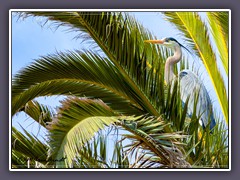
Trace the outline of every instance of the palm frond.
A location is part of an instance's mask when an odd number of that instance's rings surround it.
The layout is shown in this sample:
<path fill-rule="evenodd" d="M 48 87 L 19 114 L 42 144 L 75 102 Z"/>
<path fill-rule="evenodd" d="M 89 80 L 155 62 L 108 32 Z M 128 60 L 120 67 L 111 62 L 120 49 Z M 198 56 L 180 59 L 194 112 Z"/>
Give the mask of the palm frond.
<path fill-rule="evenodd" d="M 172 168 L 184 168 L 192 166 L 183 158 L 183 155 L 180 149 L 177 149 L 183 144 L 176 139 L 182 139 L 188 136 L 183 135 L 179 132 L 173 133 L 164 133 L 165 126 L 169 126 L 169 124 L 166 124 L 161 117 L 157 118 L 153 117 L 146 117 L 142 116 L 132 120 L 121 120 L 120 125 L 132 134 L 124 134 L 125 138 L 132 140 L 132 141 L 127 150 L 128 154 L 133 152 L 134 150 L 139 149 L 143 150 L 144 153 L 140 153 L 140 161 L 138 158 L 134 158 L 138 161 L 133 164 L 138 164 L 140 163 L 142 167 L 144 163 L 144 167 L 152 164 L 152 166 L 150 167 L 167 168 L 165 167 Z M 152 158 L 147 157 L 151 155 Z"/>
<path fill-rule="evenodd" d="M 223 79 L 221 75 L 217 66 L 216 57 L 210 43 L 209 37 L 207 33 L 207 30 L 205 25 L 198 14 L 194 12 L 164 12 L 165 16 L 166 16 L 168 21 L 169 21 L 179 29 L 185 36 L 186 41 L 187 41 L 196 52 L 200 58 L 203 62 L 208 73 L 215 90 L 223 113 L 227 124 L 228 122 L 228 100 L 226 90 L 225 88 Z M 199 35 L 199 33 L 200 32 L 203 34 Z"/>
<path fill-rule="evenodd" d="M 107 148 L 106 137 L 101 133 L 99 133 L 97 137 L 95 136 L 92 142 L 88 141 L 78 152 L 78 154 L 75 159 L 73 166 L 77 168 L 107 168 L 109 167 L 106 160 Z"/>
<path fill-rule="evenodd" d="M 51 152 L 52 156 L 58 159 L 66 158 L 65 161 L 61 161 L 57 162 L 57 167 L 69 167 L 73 163 L 73 159 L 77 156 L 78 152 L 85 144 L 87 142 L 92 139 L 95 134 L 101 129 L 119 120 L 116 115 L 109 107 L 100 100 L 92 100 L 84 98 L 81 99 L 77 98 L 69 98 L 62 102 L 62 106 L 59 110 L 58 114 L 54 121 L 49 125 L 50 133 L 50 139 L 49 143 L 51 147 Z"/>
<path fill-rule="evenodd" d="M 210 168 L 227 168 L 229 167 L 228 144 L 228 134 L 224 127 L 224 123 L 219 121 L 211 134 L 209 131 L 205 131 L 201 130 L 199 134 L 193 134 L 190 139 L 186 139 L 186 144 L 187 144 L 192 147 L 186 154 L 188 154 L 187 158 L 185 159 L 191 158 L 193 167 L 198 168 L 203 168 L 201 167 Z M 195 143 L 189 143 L 189 141 L 193 142 L 195 139 Z"/>
<path fill-rule="evenodd" d="M 67 97 L 62 103 L 55 116 L 48 116 L 43 121 L 48 123 L 49 137 L 48 148 L 45 152 L 49 151 L 47 162 L 54 162 L 54 167 L 61 168 L 71 167 L 76 168 L 127 168 L 183 168 L 201 165 L 216 164 L 211 167 L 219 167 L 227 161 L 227 151 L 226 140 L 220 127 L 214 132 L 217 137 L 217 141 L 210 133 L 199 128 L 198 117 L 193 113 L 192 117 L 187 117 L 187 101 L 183 109 L 177 84 L 172 87 L 164 87 L 164 60 L 168 57 L 170 52 L 157 46 L 143 44 L 145 39 L 154 39 L 150 33 L 146 30 L 132 17 L 125 13 L 95 12 L 28 12 L 21 15 L 44 16 L 56 26 L 65 26 L 72 30 L 78 31 L 81 38 L 98 46 L 90 51 L 58 53 L 41 57 L 36 62 L 25 68 L 14 76 L 12 84 L 12 115 L 23 110 L 37 121 L 48 110 L 33 99 L 40 96 L 63 95 Z M 100 131 L 106 127 L 113 125 L 122 128 L 129 133 L 122 135 L 131 142 L 125 147 L 120 142 L 116 142 L 114 152 L 110 162 L 107 160 L 106 138 L 101 136 Z M 204 48 L 202 49 L 197 45 L 194 50 L 200 50 L 199 57 L 204 56 L 208 51 Z M 197 37 L 196 43 L 204 41 L 209 47 L 208 36 L 202 38 Z M 29 157 L 14 150 L 14 158 L 20 156 Z M 202 27 L 201 23 L 197 19 L 193 26 Z M 189 18 L 182 19 L 187 21 L 195 15 L 188 14 Z M 183 26 L 183 32 L 187 34 L 186 26 Z M 215 61 L 213 52 L 210 56 Z M 202 136 L 198 136 L 198 132 L 202 132 Z M 181 64 L 180 69 L 186 65 Z M 192 43 L 191 36 L 189 42 Z M 31 110 L 26 108 L 31 106 Z M 220 140 L 222 136 L 224 140 Z"/>
<path fill-rule="evenodd" d="M 212 34 L 219 52 L 222 63 L 226 73 L 228 76 L 228 28 L 229 30 L 228 21 L 229 17 L 228 16 L 228 12 L 208 12 L 207 15 L 208 15 L 208 19 L 210 26 L 211 30 L 211 34 Z"/>
<path fill-rule="evenodd" d="M 22 169 L 28 168 L 27 162 L 28 158 L 28 157 L 21 153 L 17 151 L 16 152 L 13 148 L 11 158 L 11 164 L 12 168 L 24 168 Z"/>
<path fill-rule="evenodd" d="M 12 166 L 16 168 L 26 168 L 27 166 L 27 162 L 29 159 L 34 163 L 36 162 L 40 163 L 44 165 L 51 165 L 52 163 L 53 162 L 48 162 L 47 159 L 48 155 L 47 152 L 49 148 L 48 144 L 45 143 L 40 140 L 36 137 L 30 134 L 23 128 L 24 134 L 17 130 L 16 128 L 12 127 L 12 152 L 13 150 L 12 157 Z"/>
<path fill-rule="evenodd" d="M 93 141 L 89 142 L 88 141 L 84 147 L 83 145 L 83 148 L 79 150 L 78 155 L 75 159 L 73 166 L 73 168 L 128 168 L 129 166 L 129 160 L 124 154 L 123 146 L 122 146 L 121 142 L 109 142 L 109 137 L 101 131 L 98 135 L 94 137 Z M 112 146 L 113 144 L 113 147 L 109 147 Z"/>
<path fill-rule="evenodd" d="M 83 37 L 87 34 L 92 38 L 90 41 L 94 40 L 113 64 L 115 65 L 125 79 L 125 83 L 129 86 L 132 92 L 136 92 L 132 96 L 136 99 L 141 100 L 141 104 L 150 114 L 160 116 L 159 109 L 162 105 L 158 105 L 158 99 L 154 95 L 162 96 L 162 94 L 158 95 L 159 91 L 155 87 L 163 88 L 159 84 L 163 84 L 161 81 L 164 76 L 154 75 L 152 71 L 147 72 L 147 64 L 149 64 L 157 70 L 163 69 L 162 62 L 167 57 L 164 57 L 164 51 L 158 47 L 152 47 L 144 44 L 144 40 L 153 38 L 151 34 L 132 17 L 126 14 L 119 13 L 101 12 L 35 12 L 26 12 L 27 15 L 43 16 L 48 17 L 49 20 L 54 20 L 55 24 L 60 25 L 66 25 L 66 26 L 85 33 Z"/>
<path fill-rule="evenodd" d="M 37 97 L 42 96 L 58 95 L 60 94 L 64 95 L 87 96 L 93 98 L 100 98 L 114 109 L 122 113 L 131 114 L 139 114 L 142 110 L 141 103 L 141 99 L 134 99 L 134 96 L 137 96 L 126 83 L 124 78 L 108 59 L 101 58 L 99 55 L 88 52 L 85 54 L 77 52 L 70 52 L 65 54 L 61 53 L 57 55 L 43 57 L 14 76 L 12 84 L 12 116 L 29 101 Z"/>
<path fill-rule="evenodd" d="M 215 16 L 216 20 L 216 24 L 217 22 L 219 26 L 223 28 L 221 30 L 224 35 L 226 42 L 226 44 L 228 44 L 229 30 L 229 12 L 221 11 L 223 12 L 212 12 L 212 15 Z"/>
<path fill-rule="evenodd" d="M 47 123 L 52 121 L 53 113 L 53 112 L 50 108 L 46 106 L 41 104 L 38 102 L 34 100 L 35 101 L 28 101 L 23 108 L 22 108 L 19 110 L 24 112 L 34 120 L 38 123 L 44 127 L 46 127 L 46 125 Z"/>

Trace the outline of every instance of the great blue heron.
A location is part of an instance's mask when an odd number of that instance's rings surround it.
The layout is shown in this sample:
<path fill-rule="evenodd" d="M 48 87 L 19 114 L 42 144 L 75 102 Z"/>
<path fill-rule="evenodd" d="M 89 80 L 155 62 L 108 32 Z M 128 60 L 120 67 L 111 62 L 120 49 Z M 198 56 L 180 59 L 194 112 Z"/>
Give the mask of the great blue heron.
<path fill-rule="evenodd" d="M 205 130 L 208 124 L 209 126 L 211 131 L 216 124 L 212 111 L 212 106 L 210 98 L 208 93 L 205 87 L 202 82 L 197 76 L 197 75 L 192 72 L 188 70 L 182 70 L 178 75 L 178 81 L 180 85 L 180 93 L 183 103 L 185 103 L 189 95 L 188 108 L 188 114 L 192 115 L 193 111 L 195 98 L 196 97 L 195 92 L 198 92 L 198 96 L 196 110 L 197 115 L 200 115 L 200 119 L 199 122 Z M 167 84 L 170 84 L 176 77 L 174 73 L 174 64 L 178 63 L 181 60 L 182 56 L 182 49 L 180 48 L 185 48 L 188 52 L 189 50 L 181 44 L 175 39 L 170 37 L 171 38 L 164 38 L 160 40 L 145 40 L 145 42 L 156 44 L 160 44 L 173 49 L 174 53 L 174 55 L 167 58 L 165 65 L 165 71 L 164 78 Z"/>

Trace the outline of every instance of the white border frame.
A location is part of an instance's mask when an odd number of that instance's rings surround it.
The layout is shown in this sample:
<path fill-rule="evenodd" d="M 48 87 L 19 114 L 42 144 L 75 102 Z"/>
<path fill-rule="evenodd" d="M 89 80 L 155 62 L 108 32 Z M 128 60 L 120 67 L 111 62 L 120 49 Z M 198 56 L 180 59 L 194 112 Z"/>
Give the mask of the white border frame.
<path fill-rule="evenodd" d="M 181 12 L 194 11 L 198 12 L 205 11 L 209 11 L 213 12 L 220 11 L 225 11 L 229 12 L 229 29 L 231 30 L 231 10 L 229 9 L 10 9 L 9 12 L 9 171 L 231 171 L 231 62 L 231 32 L 230 30 L 229 33 L 229 60 L 230 60 L 228 64 L 229 66 L 228 82 L 229 106 L 229 122 L 228 126 L 229 128 L 228 132 L 229 138 L 229 168 L 227 169 L 70 169 L 72 168 L 64 169 L 15 169 L 11 168 L 11 149 L 12 151 L 11 142 L 11 133 L 12 135 L 11 129 L 12 125 L 11 110 L 11 106 L 12 98 L 11 100 L 12 70 L 12 54 L 11 56 L 12 50 L 12 25 L 11 27 L 12 21 L 12 12 L 16 11 L 20 12 L 31 11 L 53 11 L 51 12 L 58 11 L 81 11 L 85 12 L 96 11 L 106 11 L 111 12 L 115 11 L 136 12 L 151 12 L 170 11 L 174 12 L 177 11 Z"/>

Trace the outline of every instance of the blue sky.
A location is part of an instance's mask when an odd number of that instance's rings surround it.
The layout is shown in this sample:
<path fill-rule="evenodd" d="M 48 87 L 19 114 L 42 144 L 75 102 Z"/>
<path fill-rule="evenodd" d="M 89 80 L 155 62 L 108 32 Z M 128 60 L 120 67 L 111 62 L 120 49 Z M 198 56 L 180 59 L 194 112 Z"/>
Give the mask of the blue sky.
<path fill-rule="evenodd" d="M 77 34 L 74 32 L 68 33 L 66 28 L 60 28 L 56 30 L 47 24 L 43 27 L 40 25 L 43 19 L 39 18 L 35 18 L 31 17 L 24 20 L 17 20 L 17 17 L 13 17 L 12 20 L 12 75 L 13 75 L 22 68 L 23 68 L 30 64 L 36 59 L 40 57 L 45 55 L 54 53 L 57 51 L 61 51 L 78 49 L 87 48 L 85 44 L 81 44 L 81 41 L 74 39 Z M 156 35 L 158 39 L 165 37 L 173 37 L 179 41 L 180 43 L 184 45 L 184 41 L 183 41 L 179 32 L 169 23 L 163 19 L 163 15 L 157 12 L 136 12 L 132 14 L 147 28 Z M 204 78 L 204 82 L 206 87 L 210 94 L 211 99 L 214 103 L 214 107 L 220 114 L 220 108 L 214 91 L 210 84 L 205 82 L 211 82 L 206 75 L 206 71 L 201 67 L 202 62 L 197 62 L 196 64 L 200 69 L 201 79 Z M 13 118 L 13 125 L 19 127 L 18 123 L 32 132 L 36 135 L 36 128 L 38 128 L 36 125 L 32 126 L 32 121 L 22 114 L 17 115 L 19 116 Z M 51 98 L 41 98 L 41 103 L 56 106 L 59 104 L 56 97 Z"/>

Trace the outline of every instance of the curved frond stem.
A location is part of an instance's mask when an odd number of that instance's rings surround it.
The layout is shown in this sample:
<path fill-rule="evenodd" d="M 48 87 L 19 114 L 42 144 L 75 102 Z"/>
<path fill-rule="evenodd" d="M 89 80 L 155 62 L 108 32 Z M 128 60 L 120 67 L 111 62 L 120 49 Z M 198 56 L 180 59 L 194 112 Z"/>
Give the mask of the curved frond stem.
<path fill-rule="evenodd" d="M 117 91 L 110 87 L 96 82 L 76 79 L 52 79 L 54 80 L 45 81 L 32 86 L 27 90 L 24 91 L 18 95 L 12 98 L 12 116 L 16 113 L 27 103 L 37 97 L 43 96 L 58 95 L 66 95 L 70 96 L 74 95 L 79 96 L 86 96 L 90 97 L 99 98 L 103 100 L 110 105 L 114 109 L 120 112 L 124 113 L 123 109 L 127 110 L 132 110 L 133 113 L 139 110 L 141 111 L 141 107 L 135 102 L 127 96 L 119 91 Z M 99 91 L 94 91 L 94 89 L 97 90 Z M 126 106 L 126 108 L 123 107 Z"/>
<path fill-rule="evenodd" d="M 61 25 L 70 26 L 70 28 L 74 28 L 84 32 L 92 37 L 92 38 L 98 45 L 108 57 L 121 73 L 125 79 L 126 83 L 136 92 L 143 103 L 142 104 L 149 113 L 153 115 L 159 116 L 160 114 L 156 108 L 152 104 L 146 93 L 139 86 L 136 82 L 138 82 L 129 76 L 136 76 L 133 70 L 139 67 L 141 68 L 136 60 L 137 57 L 133 57 L 137 54 L 140 58 L 139 54 L 142 50 L 144 44 L 143 40 L 136 39 L 136 35 L 138 34 L 146 37 L 151 35 L 144 32 L 143 28 L 138 25 L 134 20 L 134 19 L 127 15 L 124 15 L 129 18 L 124 19 L 124 17 L 121 13 L 99 12 L 93 12 L 95 13 L 87 12 L 27 12 L 26 14 L 30 15 L 39 16 L 43 16 L 48 17 L 48 19 L 56 22 Z M 135 43 L 140 43 L 141 41 L 141 46 Z M 133 49 L 132 53 L 128 53 Z M 128 73 L 132 70 L 131 74 Z"/>
<path fill-rule="evenodd" d="M 81 19 L 81 22 L 84 22 L 85 27 L 88 31 L 91 36 L 102 49 L 104 52 L 109 58 L 115 64 L 117 68 L 121 73 L 126 80 L 133 89 L 139 96 L 140 99 L 142 99 L 144 105 L 145 104 L 147 108 L 148 106 L 148 111 L 153 115 L 158 116 L 160 115 L 158 111 L 153 107 L 149 100 L 139 88 L 136 84 L 130 77 L 124 69 L 119 63 L 115 56 L 109 51 L 109 47 L 106 46 L 106 45 L 103 40 L 99 38 L 99 34 L 96 34 L 96 31 L 91 27 L 87 21 L 85 21 L 79 14 L 79 18 Z"/>

